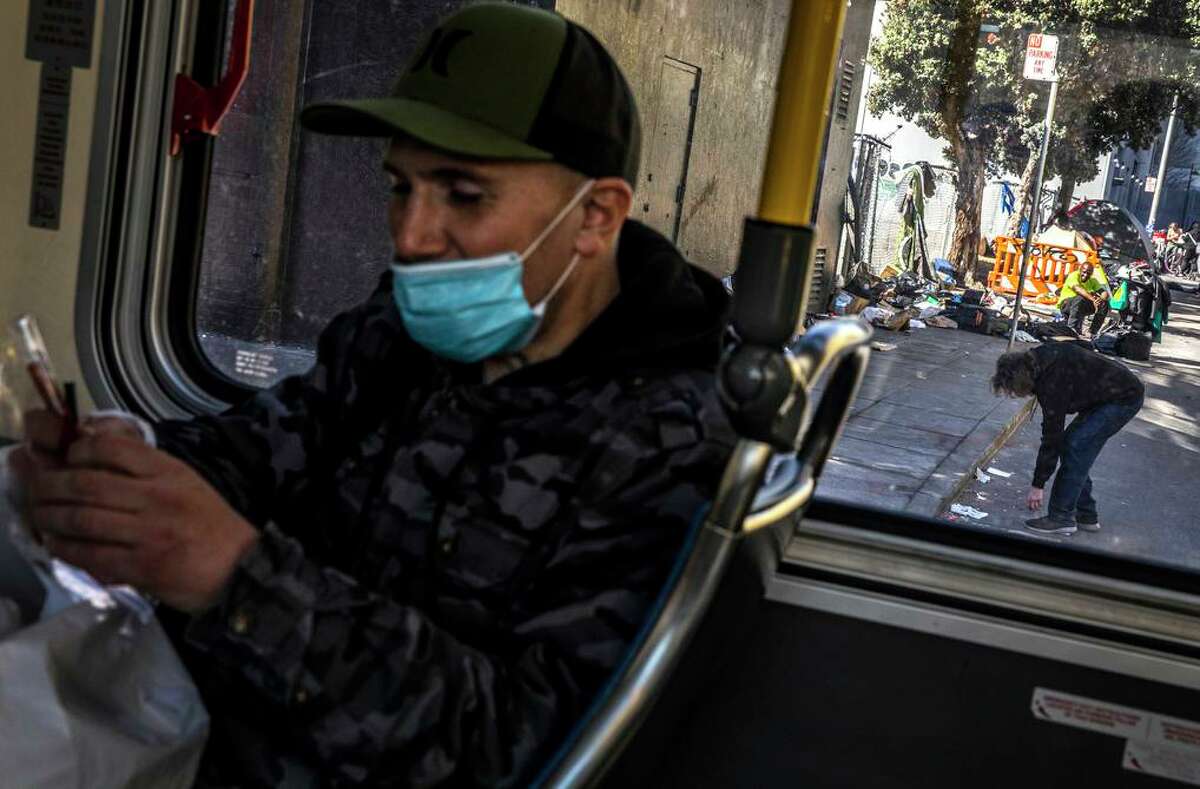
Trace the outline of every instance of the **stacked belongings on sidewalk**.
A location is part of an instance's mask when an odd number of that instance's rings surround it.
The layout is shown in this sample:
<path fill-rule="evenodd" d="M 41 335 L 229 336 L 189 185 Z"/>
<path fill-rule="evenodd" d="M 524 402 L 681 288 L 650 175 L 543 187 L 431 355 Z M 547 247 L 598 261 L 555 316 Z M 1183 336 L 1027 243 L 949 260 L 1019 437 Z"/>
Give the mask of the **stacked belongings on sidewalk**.
<path fill-rule="evenodd" d="M 1008 306 L 1008 300 L 983 290 L 964 289 L 955 282 L 949 262 L 939 258 L 936 262 L 937 282 L 928 280 L 911 271 L 900 271 L 894 266 L 884 267 L 879 276 L 863 273 L 855 277 L 832 296 L 827 313 L 812 317 L 817 320 L 835 316 L 857 315 L 876 327 L 892 331 L 918 330 L 927 328 L 960 329 L 997 334 L 1002 333 L 999 310 Z"/>
<path fill-rule="evenodd" d="M 1136 229 L 1127 233 L 1133 241 L 1101 232 L 1102 227 L 1077 227 L 1060 217 L 1031 244 L 1029 261 L 1022 261 L 1023 239 L 996 236 L 991 243 L 996 257 L 985 289 L 966 288 L 956 281 L 953 265 L 937 258 L 932 266 L 902 268 L 900 262 L 885 267 L 878 276 L 859 270 L 831 298 L 827 312 L 811 320 L 855 314 L 876 327 L 892 331 L 932 328 L 954 329 L 1006 337 L 1012 332 L 1022 262 L 1026 271 L 1016 337 L 1025 342 L 1070 341 L 1130 359 L 1148 360 L 1152 342 L 1161 342 L 1162 330 L 1168 319 L 1171 297 L 1168 289 L 1155 272 L 1149 255 L 1141 254 Z M 1061 308 L 1069 277 L 1085 263 L 1101 274 L 1100 281 L 1111 293 L 1109 316 L 1095 330 L 1094 337 L 1082 338 L 1065 324 Z M 1099 286 L 1090 284 L 1086 289 L 1093 297 Z"/>
<path fill-rule="evenodd" d="M 1139 361 L 1149 360 L 1152 342 L 1161 342 L 1162 330 L 1168 319 L 1171 299 L 1169 290 L 1149 265 L 1143 262 L 1121 265 L 1100 258 L 1101 271 L 1111 293 L 1108 305 L 1109 315 L 1091 337 L 1084 339 L 1064 322 L 1065 317 L 1061 310 L 1061 288 L 1068 283 L 1045 280 L 1038 281 L 1035 288 L 1027 290 L 1021 305 L 1021 329 L 1040 341 L 1072 341 L 1101 352 Z M 1011 325 L 1013 309 L 1001 307 L 1000 313 L 1006 332 Z M 1008 283 L 997 277 L 992 280 L 995 291 L 1006 292 Z M 1016 300 L 1012 294 L 1006 294 L 1009 301 Z M 997 298 L 1007 297 L 995 292 Z"/>
<path fill-rule="evenodd" d="M 1168 323 L 1172 299 L 1169 288 L 1149 265 L 1121 265 L 1110 279 L 1117 284 L 1110 305 L 1117 318 L 1117 328 L 1149 334 L 1154 343 L 1161 343 L 1163 327 Z"/>

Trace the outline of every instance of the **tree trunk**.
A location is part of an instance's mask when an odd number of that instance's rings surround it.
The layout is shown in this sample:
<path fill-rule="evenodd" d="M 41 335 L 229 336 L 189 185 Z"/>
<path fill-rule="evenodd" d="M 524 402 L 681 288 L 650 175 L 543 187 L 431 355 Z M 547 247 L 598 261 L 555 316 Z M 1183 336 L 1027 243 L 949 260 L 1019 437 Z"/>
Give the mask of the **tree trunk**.
<path fill-rule="evenodd" d="M 1057 209 L 1065 214 L 1072 207 L 1073 194 L 1076 184 L 1076 179 L 1072 176 L 1062 175 L 1062 184 L 1060 189 Z"/>
<path fill-rule="evenodd" d="M 1022 178 L 1015 197 L 1015 207 L 1013 213 L 1010 217 L 1007 229 L 1007 236 L 1016 238 L 1019 234 L 1020 224 L 1032 200 L 1032 194 L 1035 184 L 1038 161 L 1038 156 L 1031 150 L 1022 174 Z"/>
<path fill-rule="evenodd" d="M 963 132 L 970 100 L 979 38 L 979 27 L 982 20 L 982 4 L 969 0 L 957 0 L 956 7 L 958 23 L 951 34 L 946 58 L 949 69 L 941 89 L 944 136 L 953 152 L 958 173 L 954 228 L 948 256 L 963 282 L 973 285 L 980 233 L 980 211 L 985 175 L 985 149 Z"/>
<path fill-rule="evenodd" d="M 950 248 L 948 253 L 950 260 L 963 282 L 974 284 L 980 234 L 980 213 L 985 182 L 985 152 L 980 146 L 965 142 L 955 150 L 955 163 L 958 172 L 954 227 Z"/>

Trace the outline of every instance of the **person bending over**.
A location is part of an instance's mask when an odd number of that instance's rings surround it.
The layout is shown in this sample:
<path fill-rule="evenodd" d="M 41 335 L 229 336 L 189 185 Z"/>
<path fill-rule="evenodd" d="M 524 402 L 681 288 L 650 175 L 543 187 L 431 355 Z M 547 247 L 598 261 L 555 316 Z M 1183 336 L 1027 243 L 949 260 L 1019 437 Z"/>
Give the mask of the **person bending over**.
<path fill-rule="evenodd" d="M 1090 472 L 1105 443 L 1137 414 L 1143 403 L 1144 385 L 1126 366 L 1071 343 L 1049 343 L 1024 351 L 1006 353 L 998 358 L 992 382 L 994 392 L 1018 398 L 1035 396 L 1043 412 L 1042 436 L 1027 502 L 1029 510 L 1040 511 L 1044 502 L 1044 486 L 1053 474 L 1054 480 L 1048 504 L 1048 515 L 1026 521 L 1027 528 L 1040 533 L 1071 535 L 1080 527 L 1087 531 L 1099 531 L 1100 523 Z M 1067 428 L 1066 416 L 1078 414 Z"/>

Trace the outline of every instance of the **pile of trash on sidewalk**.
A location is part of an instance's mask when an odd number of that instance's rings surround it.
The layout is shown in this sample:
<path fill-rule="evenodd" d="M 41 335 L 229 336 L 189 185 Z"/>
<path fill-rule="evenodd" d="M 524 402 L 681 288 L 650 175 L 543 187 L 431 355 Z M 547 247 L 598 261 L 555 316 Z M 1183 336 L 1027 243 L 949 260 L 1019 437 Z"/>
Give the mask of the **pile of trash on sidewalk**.
<path fill-rule="evenodd" d="M 968 288 L 959 284 L 949 263 L 941 258 L 936 261 L 937 282 L 928 280 L 911 271 L 902 271 L 892 264 L 886 267 L 876 276 L 862 272 L 833 294 L 826 314 L 814 316 L 815 320 L 855 315 L 874 326 L 888 331 L 901 332 L 930 329 L 960 330 L 1007 338 L 1012 331 L 1015 297 L 983 288 Z M 1145 332 L 1122 327 L 1122 314 L 1115 309 L 1113 316 L 1094 337 L 1083 337 L 1066 324 L 1053 301 L 1049 303 L 1032 298 L 1022 300 L 1015 339 L 1019 342 L 1071 341 L 1091 350 L 1136 360 L 1149 360 L 1151 337 Z"/>
<path fill-rule="evenodd" d="M 927 281 L 911 271 L 900 271 L 894 266 L 888 266 L 877 276 L 862 273 L 833 295 L 827 315 L 818 317 L 848 316 L 857 315 L 872 325 L 891 331 L 919 330 L 929 328 L 965 330 L 983 334 L 1007 335 L 1011 327 L 1012 300 L 984 289 L 969 289 L 957 285 L 951 273 L 939 266 L 939 282 Z M 1022 327 L 1028 322 L 1023 315 Z"/>

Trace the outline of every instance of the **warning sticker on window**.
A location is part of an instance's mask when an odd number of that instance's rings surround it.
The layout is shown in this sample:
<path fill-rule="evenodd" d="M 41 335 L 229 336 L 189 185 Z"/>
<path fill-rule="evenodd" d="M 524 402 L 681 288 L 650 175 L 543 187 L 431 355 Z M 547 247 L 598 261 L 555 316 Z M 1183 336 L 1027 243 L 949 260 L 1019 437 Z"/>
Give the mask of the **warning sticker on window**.
<path fill-rule="evenodd" d="M 238 349 L 235 353 L 234 369 L 237 374 L 246 377 L 266 380 L 271 379 L 279 373 L 279 369 L 275 364 L 275 359 L 271 353 Z"/>
<path fill-rule="evenodd" d="M 1123 760 L 1123 767 L 1132 772 L 1137 772 L 1177 781 L 1195 786 L 1200 786 L 1200 750 L 1189 748 L 1179 748 L 1129 739 L 1126 744 Z"/>
<path fill-rule="evenodd" d="M 1149 736 L 1151 715 L 1144 711 L 1041 688 L 1035 688 L 1031 706 L 1034 716 L 1039 719 L 1120 737 L 1147 740 Z"/>

